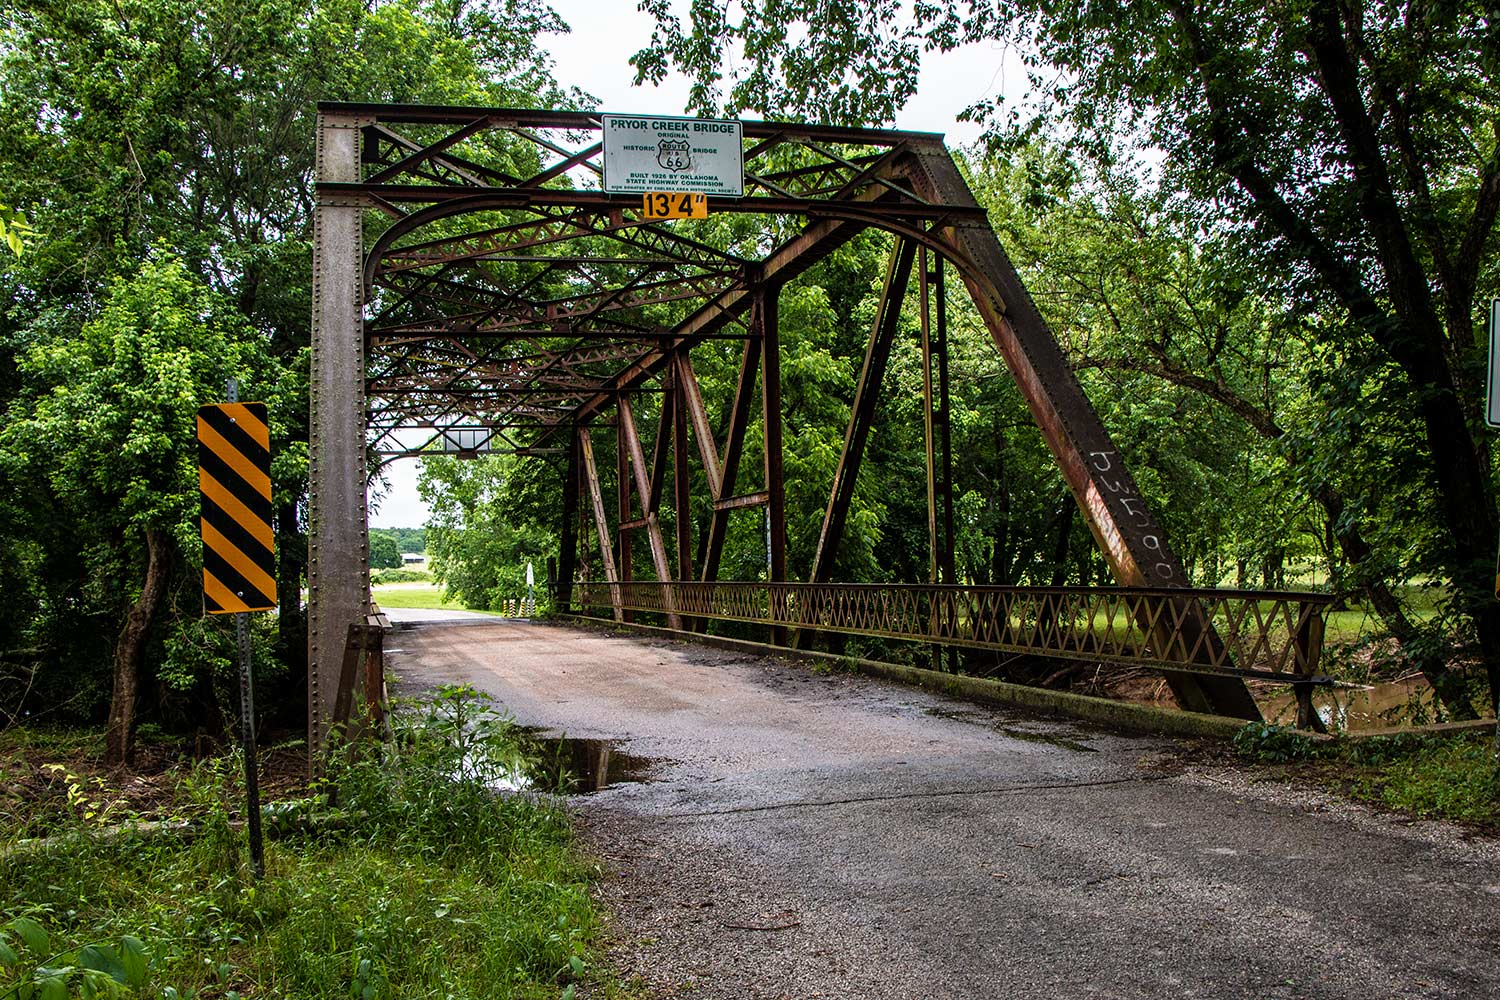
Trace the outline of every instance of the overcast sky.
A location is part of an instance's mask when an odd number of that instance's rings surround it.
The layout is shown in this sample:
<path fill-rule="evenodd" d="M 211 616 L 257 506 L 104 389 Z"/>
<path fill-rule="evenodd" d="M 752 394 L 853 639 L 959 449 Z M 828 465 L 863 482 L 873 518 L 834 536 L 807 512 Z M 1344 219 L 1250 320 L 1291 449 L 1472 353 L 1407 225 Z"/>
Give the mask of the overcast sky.
<path fill-rule="evenodd" d="M 617 113 L 682 114 L 689 88 L 684 77 L 669 78 L 660 88 L 631 86 L 634 72 L 627 59 L 649 42 L 654 20 L 636 9 L 636 0 L 552 0 L 552 5 L 573 29 L 569 35 L 548 36 L 544 43 L 555 58 L 554 75 L 563 86 L 575 86 L 599 98 L 600 111 Z M 1018 55 L 991 44 L 977 44 L 952 53 L 926 57 L 916 95 L 895 122 L 898 128 L 945 133 L 950 147 L 974 142 L 980 130 L 955 118 L 965 108 L 1002 90 L 1014 98 L 1025 79 Z M 390 489 L 383 499 L 371 498 L 370 524 L 375 527 L 411 527 L 424 525 L 429 511 L 416 496 L 417 460 L 399 460 L 387 468 Z"/>

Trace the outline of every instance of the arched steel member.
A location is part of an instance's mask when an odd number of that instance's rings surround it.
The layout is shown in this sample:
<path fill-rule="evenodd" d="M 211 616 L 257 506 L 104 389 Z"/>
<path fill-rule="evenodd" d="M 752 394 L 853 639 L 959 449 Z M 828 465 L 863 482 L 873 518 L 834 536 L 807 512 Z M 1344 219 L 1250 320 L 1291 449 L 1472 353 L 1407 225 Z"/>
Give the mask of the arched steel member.
<path fill-rule="evenodd" d="M 602 420 L 625 397 L 665 373 L 664 433 L 703 419 L 685 352 L 752 316 L 745 357 L 759 344 L 765 385 L 779 392 L 775 360 L 763 351 L 774 340 L 776 294 L 780 287 L 865 228 L 878 228 L 949 261 L 970 292 L 1114 574 L 1124 585 L 1184 586 L 1183 570 L 938 135 L 747 122 L 747 196 L 709 201 L 713 211 L 805 216 L 809 225 L 755 262 L 704 246 L 635 217 L 636 198 L 542 185 L 568 170 L 597 169 L 598 143 L 567 147 L 549 129 L 587 137 L 598 132 L 598 120 L 589 113 L 327 104 L 319 108 L 318 206 L 315 218 L 310 596 L 310 734 L 317 743 L 344 627 L 365 611 L 364 439 L 367 341 L 386 367 L 369 383 L 376 394 L 401 395 L 417 420 L 460 412 L 484 391 L 510 393 L 502 429 L 530 435 L 525 447 L 578 453 L 577 428 Z M 614 260 L 622 268 L 640 265 L 620 288 L 591 290 L 567 300 L 529 301 L 476 264 L 502 256 L 514 267 L 544 260 L 517 252 L 588 237 L 616 238 L 637 256 Z M 1259 714 L 1239 678 L 1175 673 L 1167 676 L 1184 707 L 1249 718 Z M 463 144 L 488 130 L 543 151 L 528 176 L 511 175 L 463 157 Z M 561 334 L 580 337 L 571 355 L 494 360 L 472 350 L 473 338 Z M 441 222 L 479 212 L 520 214 L 535 218 L 496 225 L 482 233 L 444 234 Z M 646 329 L 627 308 L 691 301 L 702 303 L 664 329 Z M 628 428 L 620 430 L 636 465 L 619 478 L 655 498 L 662 488 Z M 372 208 L 397 217 L 363 254 L 361 214 Z M 419 383 L 437 369 L 446 372 L 444 405 L 429 404 Z M 790 147 L 816 162 L 776 172 L 777 154 Z M 708 441 L 704 456 L 712 483 L 728 471 Z M 780 477 L 768 470 L 767 495 L 758 501 L 780 507 Z M 847 444 L 841 475 L 852 485 L 860 455 Z M 606 377 L 578 375 L 605 356 L 617 364 Z M 594 279 L 581 258 L 545 258 Z M 565 478 L 576 507 L 579 475 L 572 464 Z M 363 303 L 379 299 L 381 312 L 366 322 Z M 744 389 L 734 403 L 741 420 L 750 397 Z M 402 242 L 430 228 L 436 235 L 425 243 Z M 679 575 L 688 548 L 679 532 Z M 815 575 L 828 573 L 832 558 L 820 559 Z M 745 498 L 714 496 L 716 508 Z M 829 546 L 839 541 L 824 515 Z M 779 406 L 766 414 L 779 430 Z"/>

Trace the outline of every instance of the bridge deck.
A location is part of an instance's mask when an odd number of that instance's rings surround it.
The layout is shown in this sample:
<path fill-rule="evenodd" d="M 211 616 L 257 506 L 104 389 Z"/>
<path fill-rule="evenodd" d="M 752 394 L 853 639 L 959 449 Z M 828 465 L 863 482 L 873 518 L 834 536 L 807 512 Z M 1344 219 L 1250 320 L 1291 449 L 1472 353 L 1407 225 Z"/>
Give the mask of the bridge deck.
<path fill-rule="evenodd" d="M 408 686 L 464 681 L 496 696 L 524 723 L 626 741 L 629 752 L 663 762 L 655 779 L 575 799 L 579 815 L 608 872 L 601 890 L 631 942 L 617 956 L 660 995 L 706 997 L 1327 997 L 1500 995 L 1492 915 L 1500 890 L 1496 842 L 1462 839 L 1443 826 L 1400 825 L 1304 792 L 1256 783 L 1199 759 L 1187 768 L 1182 747 L 1165 740 L 1113 735 L 976 707 L 881 682 L 688 645 L 504 621 L 414 628 L 391 636 L 389 664 Z"/>

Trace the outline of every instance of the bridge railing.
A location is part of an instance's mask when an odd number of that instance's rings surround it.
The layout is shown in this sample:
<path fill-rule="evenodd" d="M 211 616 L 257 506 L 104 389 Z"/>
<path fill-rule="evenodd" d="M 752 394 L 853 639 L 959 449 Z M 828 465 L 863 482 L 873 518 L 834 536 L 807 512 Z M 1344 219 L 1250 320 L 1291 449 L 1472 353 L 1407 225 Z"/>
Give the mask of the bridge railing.
<path fill-rule="evenodd" d="M 1333 597 L 1317 593 L 1205 589 L 979 587 L 912 584 L 826 584 L 746 582 L 631 581 L 614 584 L 585 582 L 577 587 L 577 599 L 584 608 L 614 609 L 613 589 L 617 587 L 622 610 L 665 614 L 671 611 L 688 618 L 747 622 L 775 627 L 859 634 L 1021 654 L 1134 664 L 1180 671 L 1303 681 L 1317 680 L 1326 612 Z"/>

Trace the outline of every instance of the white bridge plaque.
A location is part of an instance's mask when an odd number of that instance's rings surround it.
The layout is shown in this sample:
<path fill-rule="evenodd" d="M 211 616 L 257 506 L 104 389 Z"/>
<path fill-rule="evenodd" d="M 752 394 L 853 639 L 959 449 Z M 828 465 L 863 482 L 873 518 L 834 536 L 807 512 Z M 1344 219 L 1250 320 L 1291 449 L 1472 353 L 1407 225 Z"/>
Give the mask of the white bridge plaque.
<path fill-rule="evenodd" d="M 741 122 L 728 120 L 606 114 L 601 116 L 603 135 L 603 190 L 610 194 L 639 194 L 649 192 L 703 193 L 709 196 L 743 197 L 743 158 Z"/>

